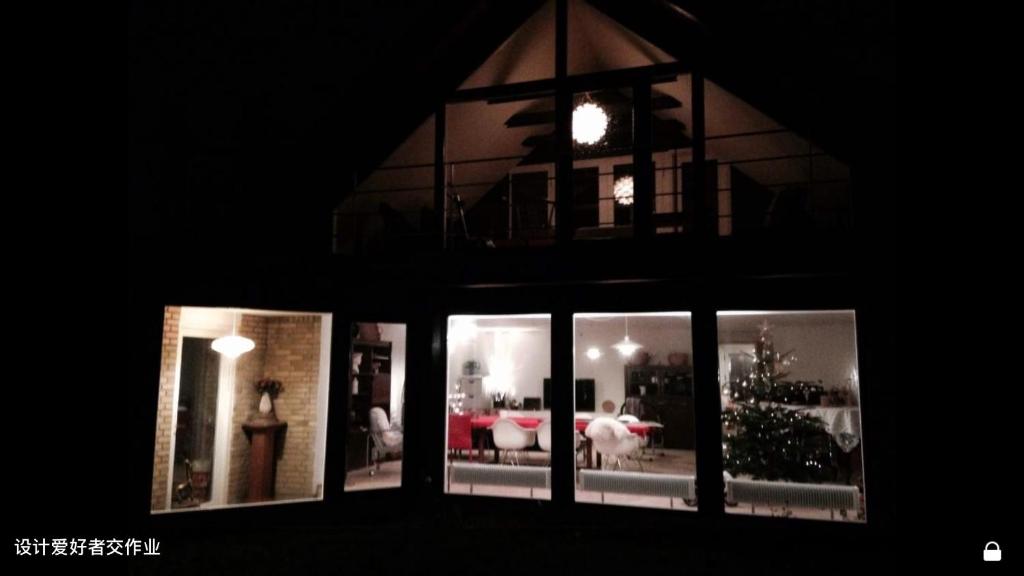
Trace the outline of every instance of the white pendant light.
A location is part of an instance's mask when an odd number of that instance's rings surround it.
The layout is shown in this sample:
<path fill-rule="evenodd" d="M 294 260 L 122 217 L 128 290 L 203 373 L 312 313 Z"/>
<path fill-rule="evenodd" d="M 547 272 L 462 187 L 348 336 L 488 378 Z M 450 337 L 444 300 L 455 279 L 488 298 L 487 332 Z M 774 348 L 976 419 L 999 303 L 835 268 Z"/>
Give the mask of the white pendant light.
<path fill-rule="evenodd" d="M 576 107 L 573 112 L 572 123 L 572 134 L 575 141 L 581 144 L 591 145 L 596 143 L 604 137 L 608 127 L 608 117 L 605 111 L 599 106 L 591 102 L 586 102 Z"/>
<path fill-rule="evenodd" d="M 642 345 L 635 342 L 631 341 L 628 335 L 628 314 L 625 318 L 625 336 L 623 340 L 611 347 L 615 348 L 623 358 L 630 358 Z"/>
<path fill-rule="evenodd" d="M 237 335 L 237 327 L 238 313 L 234 312 L 232 334 L 215 339 L 211 344 L 211 348 L 215 351 L 223 355 L 233 359 L 238 357 L 254 349 L 255 345 L 254 341 L 248 338 Z"/>

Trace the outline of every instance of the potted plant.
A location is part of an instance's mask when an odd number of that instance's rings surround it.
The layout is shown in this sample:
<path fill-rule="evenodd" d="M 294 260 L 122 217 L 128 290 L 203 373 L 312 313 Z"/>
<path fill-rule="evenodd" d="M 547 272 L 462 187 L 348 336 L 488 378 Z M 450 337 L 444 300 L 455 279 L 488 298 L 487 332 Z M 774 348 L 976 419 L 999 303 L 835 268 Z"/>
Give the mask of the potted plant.
<path fill-rule="evenodd" d="M 274 411 L 273 400 L 283 389 L 283 385 L 281 381 L 269 378 L 265 378 L 258 380 L 255 384 L 255 389 L 261 396 L 259 407 L 260 418 L 266 420 L 271 420 L 276 421 L 276 416 Z"/>

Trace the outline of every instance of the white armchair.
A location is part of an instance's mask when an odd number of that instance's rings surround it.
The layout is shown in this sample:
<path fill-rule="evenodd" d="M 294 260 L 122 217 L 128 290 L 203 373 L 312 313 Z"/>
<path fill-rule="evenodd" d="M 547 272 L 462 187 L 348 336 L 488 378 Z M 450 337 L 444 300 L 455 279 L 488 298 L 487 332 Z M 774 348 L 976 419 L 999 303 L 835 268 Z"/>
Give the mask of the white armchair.
<path fill-rule="evenodd" d="M 616 468 L 621 468 L 621 457 L 631 458 L 635 456 L 643 444 L 642 437 L 629 431 L 625 424 L 609 417 L 602 417 L 594 420 L 586 428 L 585 435 L 590 438 L 595 449 L 607 459 L 615 458 Z M 643 470 L 642 464 L 639 459 L 635 459 L 642 472 Z"/>
<path fill-rule="evenodd" d="M 506 450 L 506 458 L 512 457 L 514 464 L 518 465 L 518 453 L 532 446 L 536 440 L 537 431 L 524 428 L 514 421 L 507 418 L 499 418 L 490 426 L 496 450 Z"/>
<path fill-rule="evenodd" d="M 397 427 L 390 424 L 386 413 L 381 407 L 374 407 L 369 411 L 370 428 L 368 440 L 368 461 L 373 465 L 370 470 L 370 476 L 374 475 L 376 471 L 380 469 L 380 462 L 384 457 L 396 455 L 401 456 L 403 444 L 403 432 Z"/>

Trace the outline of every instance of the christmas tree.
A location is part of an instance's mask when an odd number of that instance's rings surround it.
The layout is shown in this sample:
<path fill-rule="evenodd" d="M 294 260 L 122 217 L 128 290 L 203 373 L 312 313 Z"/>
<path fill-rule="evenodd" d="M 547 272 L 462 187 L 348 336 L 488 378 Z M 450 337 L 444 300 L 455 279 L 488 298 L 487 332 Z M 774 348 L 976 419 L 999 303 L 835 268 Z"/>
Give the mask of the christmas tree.
<path fill-rule="evenodd" d="M 820 482 L 829 478 L 832 469 L 830 438 L 820 418 L 792 410 L 776 403 L 780 397 L 780 389 L 793 385 L 780 381 L 788 375 L 787 368 L 796 359 L 792 351 L 780 354 L 775 351 L 770 327 L 766 320 L 761 326 L 753 357 L 753 365 L 749 373 L 730 394 L 736 403 L 723 411 L 724 457 L 724 469 L 733 475 L 747 474 L 755 479 L 784 480 L 799 482 Z"/>

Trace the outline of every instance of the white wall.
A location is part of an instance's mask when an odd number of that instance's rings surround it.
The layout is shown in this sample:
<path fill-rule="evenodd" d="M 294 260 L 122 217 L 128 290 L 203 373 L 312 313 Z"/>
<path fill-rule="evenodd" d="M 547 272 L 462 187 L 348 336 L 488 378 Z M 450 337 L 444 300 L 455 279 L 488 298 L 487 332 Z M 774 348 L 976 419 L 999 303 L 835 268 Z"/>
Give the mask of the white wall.
<path fill-rule="evenodd" d="M 406 371 L 406 324 L 395 324 L 381 323 L 381 340 L 391 342 L 392 346 L 391 353 L 391 370 L 390 407 L 391 421 L 401 423 L 403 418 L 402 409 L 402 403 Z"/>
<path fill-rule="evenodd" d="M 481 364 L 481 371 L 484 376 L 492 377 L 501 371 L 503 363 L 507 362 L 510 387 L 514 389 L 514 396 L 521 402 L 524 397 L 543 397 L 543 380 L 550 377 L 551 366 L 550 349 L 550 320 L 537 318 L 519 319 L 510 317 L 502 319 L 481 319 L 476 322 L 479 328 L 474 337 L 465 340 L 449 338 L 448 375 L 448 391 L 454 391 L 456 380 L 462 375 L 463 365 L 467 360 L 475 360 Z"/>
<path fill-rule="evenodd" d="M 787 380 L 822 381 L 826 388 L 845 387 L 850 384 L 856 387 L 856 375 L 857 367 L 854 317 L 851 312 L 792 314 L 761 316 L 727 316 L 719 319 L 720 343 L 754 343 L 758 336 L 758 326 L 766 317 L 772 329 L 775 351 L 781 354 L 793 350 L 797 360 L 791 365 Z"/>
<path fill-rule="evenodd" d="M 599 412 L 604 401 L 609 400 L 615 404 L 615 412 L 620 409 L 625 399 L 625 366 L 627 361 L 611 346 L 621 341 L 625 334 L 624 317 L 620 317 L 580 318 L 575 319 L 575 378 L 593 378 L 595 382 L 595 405 Z M 631 315 L 629 321 L 630 340 L 642 345 L 641 350 L 653 355 L 650 364 L 667 364 L 668 353 L 682 352 L 690 355 L 692 366 L 692 344 L 691 323 L 689 317 L 647 317 Z M 589 347 L 597 347 L 602 355 L 598 360 L 591 360 L 585 355 Z"/>

